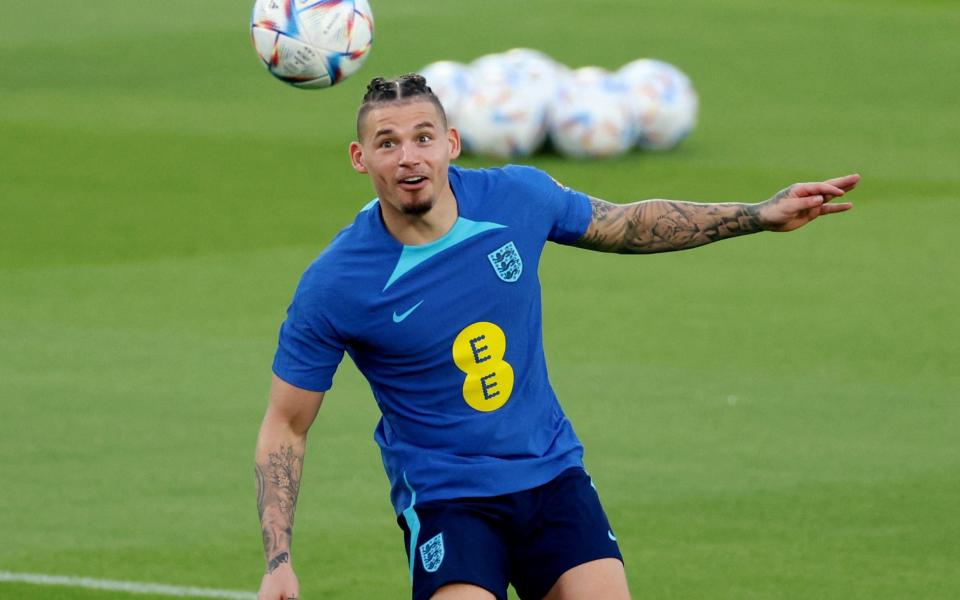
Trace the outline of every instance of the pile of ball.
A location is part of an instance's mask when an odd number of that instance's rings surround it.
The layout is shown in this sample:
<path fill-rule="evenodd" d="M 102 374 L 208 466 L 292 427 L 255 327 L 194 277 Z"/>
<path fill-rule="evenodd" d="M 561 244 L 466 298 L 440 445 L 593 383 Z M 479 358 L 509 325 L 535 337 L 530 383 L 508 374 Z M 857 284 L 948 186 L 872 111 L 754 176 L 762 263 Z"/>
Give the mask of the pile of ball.
<path fill-rule="evenodd" d="M 547 140 L 563 155 L 578 158 L 600 158 L 620 155 L 635 147 L 648 150 L 665 150 L 674 147 L 691 132 L 696 123 L 699 101 L 689 78 L 675 66 L 658 60 L 642 59 L 634 61 L 613 73 L 595 66 L 572 70 L 537 50 L 518 48 L 502 53 L 484 56 L 467 65 L 451 61 L 441 61 L 429 64 L 419 71 L 444 105 L 450 125 L 459 129 L 465 151 L 507 159 L 526 156 L 539 150 Z"/>

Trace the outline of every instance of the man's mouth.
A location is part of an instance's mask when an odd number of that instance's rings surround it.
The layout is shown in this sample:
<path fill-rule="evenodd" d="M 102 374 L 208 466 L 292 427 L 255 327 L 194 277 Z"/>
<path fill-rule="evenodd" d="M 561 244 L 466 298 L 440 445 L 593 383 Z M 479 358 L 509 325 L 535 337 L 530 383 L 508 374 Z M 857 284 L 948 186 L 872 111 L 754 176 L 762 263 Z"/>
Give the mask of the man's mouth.
<path fill-rule="evenodd" d="M 422 176 L 410 176 L 399 180 L 400 188 L 411 190 L 420 188 L 424 186 L 427 181 L 427 178 Z"/>

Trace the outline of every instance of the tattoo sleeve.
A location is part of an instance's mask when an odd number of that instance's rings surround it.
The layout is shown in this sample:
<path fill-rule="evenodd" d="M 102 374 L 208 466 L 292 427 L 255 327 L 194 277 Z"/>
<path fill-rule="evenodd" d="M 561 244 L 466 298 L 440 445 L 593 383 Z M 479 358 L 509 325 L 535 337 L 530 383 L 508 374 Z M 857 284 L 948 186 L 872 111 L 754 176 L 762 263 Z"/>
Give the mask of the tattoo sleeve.
<path fill-rule="evenodd" d="M 629 253 L 657 253 L 692 248 L 731 237 L 757 232 L 763 230 L 759 218 L 757 205 L 732 203 L 720 204 L 703 204 L 688 202 L 664 200 L 651 200 L 624 205 L 618 205 L 591 197 L 592 220 L 585 234 L 575 243 L 579 247 L 606 252 Z"/>
<path fill-rule="evenodd" d="M 255 466 L 258 510 L 262 529 L 263 541 L 267 572 L 271 573 L 282 564 L 290 561 L 290 551 L 295 510 L 298 496 L 303 462 L 303 453 L 297 454 L 292 446 L 282 444 L 277 451 L 268 453 L 267 462 L 263 463 L 258 461 Z"/>

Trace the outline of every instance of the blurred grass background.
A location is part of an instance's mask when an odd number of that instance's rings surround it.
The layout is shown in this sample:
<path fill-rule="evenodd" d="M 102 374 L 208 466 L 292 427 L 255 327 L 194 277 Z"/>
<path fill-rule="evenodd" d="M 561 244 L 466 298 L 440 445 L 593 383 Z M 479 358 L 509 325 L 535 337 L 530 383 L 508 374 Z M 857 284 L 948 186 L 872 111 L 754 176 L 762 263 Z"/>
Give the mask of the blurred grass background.
<path fill-rule="evenodd" d="M 300 272 L 374 192 L 346 161 L 357 105 L 370 76 L 401 74 L 442 58 L 464 61 L 515 46 L 535 47 L 574 67 L 594 64 L 613 69 L 637 57 L 661 58 L 687 71 L 701 96 L 701 124 L 677 151 L 575 163 L 549 155 L 529 159 L 566 184 L 614 201 L 661 197 L 708 201 L 760 201 L 790 183 L 860 171 L 855 209 L 789 236 L 764 234 L 679 254 L 621 258 L 551 246 L 542 264 L 547 352 L 553 383 L 587 449 L 586 458 L 624 551 L 631 587 L 637 598 L 953 598 L 960 595 L 960 502 L 958 264 L 952 253 L 960 175 L 959 45 L 960 7 L 955 1 L 654 1 L 374 3 L 377 30 L 373 54 L 357 76 L 330 90 L 304 93 L 273 81 L 257 61 L 247 36 L 248 4 L 224 1 L 38 3 L 0 39 L 0 386 L 0 570 L 255 590 L 263 569 L 252 476 L 253 443 L 263 411 L 277 329 Z M 294 557 L 305 598 L 396 598 L 408 596 L 406 562 L 372 432 L 377 416 L 368 388 L 347 360 L 312 431 L 296 526 Z M 0 582 L 0 597 L 49 598 L 50 589 Z M 57 598 L 119 597 L 62 588 Z M 460 164 L 479 167 L 492 161 L 466 157 Z"/>

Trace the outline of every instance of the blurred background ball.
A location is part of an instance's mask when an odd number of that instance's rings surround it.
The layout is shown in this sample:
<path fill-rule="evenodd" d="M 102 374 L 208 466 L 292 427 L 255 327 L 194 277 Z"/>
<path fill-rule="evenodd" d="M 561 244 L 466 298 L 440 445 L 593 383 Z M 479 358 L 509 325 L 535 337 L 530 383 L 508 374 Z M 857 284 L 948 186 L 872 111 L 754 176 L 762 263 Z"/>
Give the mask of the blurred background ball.
<path fill-rule="evenodd" d="M 424 77 L 428 85 L 440 101 L 447 116 L 448 124 L 452 127 L 459 127 L 458 122 L 461 104 L 469 89 L 470 80 L 467 65 L 454 61 L 445 60 L 431 63 L 420 69 L 418 73 Z"/>
<path fill-rule="evenodd" d="M 338 83 L 358 70 L 370 52 L 374 27 L 372 11 L 367 0 L 256 0 L 251 19 L 251 37 L 256 51 L 269 72 L 281 81 L 300 88 L 325 88 Z"/>
<path fill-rule="evenodd" d="M 549 98 L 552 94 L 561 75 L 570 72 L 569 68 L 541 51 L 527 48 L 513 48 L 502 54 L 501 60 L 517 72 L 524 82 L 537 88 L 541 93 Z"/>
<path fill-rule="evenodd" d="M 696 125 L 699 105 L 699 99 L 688 76 L 671 64 L 653 59 L 638 59 L 620 68 L 618 75 L 628 86 L 637 117 L 638 136 L 637 146 L 644 149 L 663 150 L 673 148 L 689 135 Z"/>
<path fill-rule="evenodd" d="M 468 75 L 470 83 L 459 107 L 456 122 L 465 150 L 472 153 L 503 158 L 512 158 L 528 156 L 540 148 L 546 136 L 546 118 L 549 99 L 535 79 L 505 53 L 482 56 L 470 64 Z"/>
<path fill-rule="evenodd" d="M 564 155 L 576 158 L 605 158 L 623 154 L 633 146 L 637 138 L 636 116 L 627 85 L 619 78 L 599 67 L 584 67 L 561 76 L 550 104 L 548 124 L 550 137 L 556 149 Z"/>

